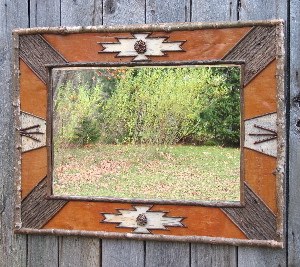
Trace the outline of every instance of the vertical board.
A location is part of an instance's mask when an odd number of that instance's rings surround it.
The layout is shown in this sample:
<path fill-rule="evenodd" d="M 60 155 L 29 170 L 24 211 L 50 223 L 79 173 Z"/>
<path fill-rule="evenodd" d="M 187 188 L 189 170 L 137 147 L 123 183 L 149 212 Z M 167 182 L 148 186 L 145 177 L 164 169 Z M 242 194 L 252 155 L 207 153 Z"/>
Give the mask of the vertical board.
<path fill-rule="evenodd" d="M 150 267 L 164 266 L 171 267 L 190 267 L 190 257 L 189 259 L 190 251 L 190 245 L 187 243 L 163 242 L 156 242 L 148 241 L 146 243 L 146 247 L 145 266 Z M 204 264 L 199 266 L 205 266 Z"/>
<path fill-rule="evenodd" d="M 108 240 L 104 239 L 102 242 L 102 267 L 116 267 L 120 266 L 125 267 L 137 267 L 144 266 L 144 251 L 145 241 L 117 240 Z"/>
<path fill-rule="evenodd" d="M 100 245 L 100 240 L 97 238 L 73 237 L 60 237 L 59 257 L 58 266 L 61 267 L 72 267 L 76 266 L 85 267 L 92 267 L 101 266 L 100 261 L 99 249 Z"/>
<path fill-rule="evenodd" d="M 233 267 L 237 266 L 237 248 L 233 246 L 212 245 L 200 244 L 192 244 L 191 251 L 191 267 L 206 266 L 211 266 L 226 267 L 228 266 Z"/>
<path fill-rule="evenodd" d="M 38 267 L 42 266 L 53 267 L 57 267 L 58 265 L 58 239 L 57 237 L 53 237 L 29 235 L 28 238 L 28 249 L 27 253 L 28 257 L 27 260 L 27 265 L 31 267 Z"/>
<path fill-rule="evenodd" d="M 300 2 L 296 0 L 292 0 L 290 3 L 290 67 L 290 123 L 290 138 L 289 179 L 289 195 L 288 218 L 288 260 L 289 266 L 300 266 L 300 198 L 299 194 L 300 182 L 300 173 L 299 169 L 300 155 L 300 123 L 300 103 L 298 99 L 300 95 L 300 67 L 299 63 L 300 57 L 300 52 L 299 48 L 300 44 L 300 37 L 299 33 L 300 23 Z"/>
<path fill-rule="evenodd" d="M 91 0 L 79 0 L 73 1 L 65 0 L 61 0 L 61 26 L 81 26 L 98 25 L 102 25 L 102 0 L 89 1 Z"/>
<path fill-rule="evenodd" d="M 13 28 L 20 27 L 28 27 L 29 23 L 27 14 L 28 8 L 26 0 L 16 0 L 10 1 L 0 0 L 0 62 L 0 130 L 0 218 L 0 227 L 1 231 L 0 240 L 0 266 L 4 267 L 19 266 L 19 267 L 26 266 L 26 236 L 17 236 L 12 234 L 12 230 L 14 226 L 14 171 L 13 167 L 14 161 L 14 146 L 13 109 L 12 102 L 13 98 L 12 81 L 12 36 L 11 32 Z"/>
<path fill-rule="evenodd" d="M 101 254 L 101 250 L 99 238 L 59 237 L 59 266 L 87 266 L 91 267 L 96 266 L 100 266 Z M 65 0 L 61 0 L 61 25 L 64 26 L 93 25 L 102 24 L 102 0 L 79 0 L 71 1 Z"/>
<path fill-rule="evenodd" d="M 103 0 L 103 25 L 111 25 L 134 24 L 141 24 L 145 23 L 145 0 L 133 0 L 129 1 L 125 0 Z"/>
<path fill-rule="evenodd" d="M 30 27 L 37 27 L 56 26 L 60 26 L 60 19 L 61 15 L 60 10 L 60 0 L 44 1 L 34 0 L 30 0 L 29 3 L 30 4 L 29 11 L 29 19 Z"/>
<path fill-rule="evenodd" d="M 200 21 L 233 21 L 237 19 L 237 10 L 238 0 L 226 0 L 222 1 L 216 0 L 212 0 L 208 1 L 204 0 L 196 0 L 192 1 L 191 14 L 191 21 L 195 22 Z M 237 257 L 236 248 L 233 246 L 220 245 L 215 247 L 210 245 L 204 244 L 191 244 L 191 260 L 192 266 L 222 266 L 221 263 L 224 266 L 235 266 Z M 223 260 L 227 260 L 227 261 L 222 263 Z"/>
<path fill-rule="evenodd" d="M 270 1 L 260 0 L 252 1 L 254 0 L 241 0 L 239 4 L 239 19 L 244 20 L 255 20 L 274 19 L 278 18 L 282 19 L 287 17 L 287 2 L 279 0 Z M 254 266 L 285 266 L 286 258 L 286 249 L 277 249 L 245 247 L 238 247 L 238 265 L 247 267 Z M 278 14 L 284 15 L 286 17 L 278 17 Z"/>
<path fill-rule="evenodd" d="M 212 21 L 233 21 L 237 19 L 237 15 L 238 0 L 221 0 L 223 1 L 215 0 L 209 0 L 211 1 L 203 0 L 193 0 L 192 2 L 191 15 L 191 21 L 195 22 Z"/>
<path fill-rule="evenodd" d="M 58 247 L 59 249 L 58 242 L 59 242 L 57 237 L 41 236 L 27 236 L 27 266 L 47 266 L 51 267 L 57 266 L 58 262 Z M 29 8 L 28 12 L 30 27 L 39 27 L 56 26 L 60 26 L 60 0 L 46 1 L 31 0 L 29 3 Z"/>
<path fill-rule="evenodd" d="M 275 267 L 273 266 L 280 267 L 287 266 L 286 263 L 285 254 L 285 250 L 283 249 L 265 248 L 256 247 L 258 248 L 239 247 L 238 250 L 238 266 L 243 267 Z"/>
<path fill-rule="evenodd" d="M 170 266 L 179 267 L 190 266 L 190 245 L 187 243 L 171 243 L 165 242 L 147 241 L 145 247 L 146 245 L 145 254 L 145 266 L 149 267 L 160 266 Z M 168 1 L 150 0 L 146 0 L 146 21 L 150 23 L 172 22 L 176 21 L 178 22 L 182 22 L 190 20 L 190 1 L 184 1 L 172 0 Z"/>
<path fill-rule="evenodd" d="M 102 245 L 103 266 L 115 267 L 124 265 L 126 266 L 130 266 L 125 264 L 129 263 L 133 264 L 132 266 L 138 266 L 138 264 L 143 264 L 139 266 L 144 266 L 144 260 L 145 254 L 144 249 L 141 249 L 141 241 L 127 241 L 127 243 L 121 242 L 123 241 L 108 239 L 110 240 L 103 240 Z M 139 0 L 134 0 L 130 1 L 130 5 L 127 0 L 103 0 L 103 25 L 109 25 L 145 23 L 145 1 Z M 123 258 L 117 258 L 118 253 L 115 252 L 121 247 L 123 246 L 121 254 Z M 124 243 L 128 245 L 130 249 L 130 253 L 125 253 L 128 252 L 128 248 L 123 247 Z"/>
<path fill-rule="evenodd" d="M 299 48 L 300 7 L 299 1 L 293 0 L 289 1 L 277 0 L 210 0 L 174 0 L 170 1 L 134 0 L 130 1 L 122 0 L 62 0 L 48 1 L 0 0 L 0 88 L 1 92 L 0 107 L 0 219 L 1 234 L 0 266 L 6 267 L 39 266 L 101 266 L 100 241 L 96 238 L 28 236 L 12 234 L 14 201 L 13 196 L 13 125 L 11 61 L 12 63 L 11 29 L 19 27 L 38 26 L 81 25 L 112 24 L 152 23 L 182 21 L 208 21 L 219 20 L 287 18 L 287 2 L 291 4 L 291 91 L 290 178 L 290 196 L 288 220 L 289 224 L 288 233 L 288 263 L 285 257 L 287 251 L 277 249 L 222 246 L 199 244 L 151 242 L 107 240 L 102 241 L 103 250 L 102 257 L 103 266 L 128 266 L 223 266 L 244 266 L 300 266 L 300 219 L 299 196 L 297 189 L 300 185 L 298 165 L 300 160 L 300 133 L 297 124 L 300 119 L 300 110 L 299 103 L 293 100 L 300 93 L 299 62 Z M 118 254 L 122 254 L 122 260 L 115 258 Z"/>
<path fill-rule="evenodd" d="M 191 1 L 187 0 L 176 0 L 162 1 L 150 0 L 146 0 L 146 23 L 154 23 L 177 22 L 184 22 L 190 21 L 190 11 Z"/>
<path fill-rule="evenodd" d="M 282 19 L 286 19 L 287 14 L 286 13 L 287 10 L 285 1 L 279 0 L 274 0 L 270 1 L 262 0 L 251 1 L 247 0 L 239 0 L 239 18 L 242 20 L 249 19 L 256 20 L 260 20 L 265 19 L 263 20 L 278 18 Z M 251 14 L 251 18 L 250 19 L 249 14 Z"/>

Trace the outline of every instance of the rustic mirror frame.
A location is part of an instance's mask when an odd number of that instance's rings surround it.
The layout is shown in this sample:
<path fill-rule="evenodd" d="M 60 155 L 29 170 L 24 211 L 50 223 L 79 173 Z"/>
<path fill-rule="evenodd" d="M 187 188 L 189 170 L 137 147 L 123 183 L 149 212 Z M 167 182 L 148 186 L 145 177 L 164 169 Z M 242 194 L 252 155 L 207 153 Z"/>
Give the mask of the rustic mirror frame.
<path fill-rule="evenodd" d="M 15 182 L 16 186 L 15 233 L 97 236 L 103 238 L 116 238 L 214 243 L 240 245 L 259 245 L 283 248 L 284 180 L 285 152 L 286 141 L 285 126 L 286 118 L 284 80 L 285 59 L 284 50 L 283 20 L 265 21 L 157 24 L 145 25 L 75 27 L 16 29 L 14 33 L 14 68 L 15 94 L 14 99 L 16 132 L 15 136 L 16 150 Z M 231 203 L 205 202 L 199 203 L 184 202 L 131 200 L 52 196 L 51 191 L 51 178 L 47 177 L 51 147 L 51 111 L 47 97 L 51 89 L 49 74 L 54 66 L 157 65 L 175 64 L 173 62 L 184 64 L 240 64 L 243 68 L 242 82 L 243 100 L 242 108 L 243 120 L 242 152 L 244 176 L 241 185 L 241 203 Z"/>

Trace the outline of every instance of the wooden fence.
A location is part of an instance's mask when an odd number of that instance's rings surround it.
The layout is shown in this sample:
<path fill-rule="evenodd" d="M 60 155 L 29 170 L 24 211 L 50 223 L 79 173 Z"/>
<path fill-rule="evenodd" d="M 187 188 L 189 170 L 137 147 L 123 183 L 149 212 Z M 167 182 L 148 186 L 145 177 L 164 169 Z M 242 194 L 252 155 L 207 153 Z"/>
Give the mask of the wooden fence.
<path fill-rule="evenodd" d="M 197 266 L 300 266 L 300 145 L 300 106 L 293 100 L 300 92 L 300 0 L 295 0 L 0 0 L 0 147 L 0 223 L 1 233 L 0 266 L 7 267 L 18 266 L 48 266 L 101 266 L 105 267 L 124 266 L 132 267 L 137 266 L 170 266 L 174 267 Z M 289 119 L 290 123 L 289 132 L 289 155 L 287 165 L 288 174 L 286 184 L 287 195 L 285 212 L 286 216 L 286 245 L 284 249 L 253 247 L 236 247 L 232 246 L 165 242 L 113 240 L 101 240 L 97 238 L 16 235 L 12 233 L 13 223 L 14 198 L 13 141 L 12 74 L 12 39 L 11 32 L 13 28 L 26 27 L 46 26 L 101 25 L 172 22 L 197 21 L 220 21 L 276 19 L 275 18 L 285 19 L 287 28 L 287 49 L 288 53 L 287 72 L 287 86 L 289 90 L 290 106 Z"/>

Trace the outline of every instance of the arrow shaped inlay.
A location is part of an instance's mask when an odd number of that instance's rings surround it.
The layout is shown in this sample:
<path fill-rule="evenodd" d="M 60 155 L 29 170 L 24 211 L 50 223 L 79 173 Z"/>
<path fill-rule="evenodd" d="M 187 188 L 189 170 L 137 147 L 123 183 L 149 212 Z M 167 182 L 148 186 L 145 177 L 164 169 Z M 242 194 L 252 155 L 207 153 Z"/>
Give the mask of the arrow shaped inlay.
<path fill-rule="evenodd" d="M 255 117 L 247 119 L 244 124 L 245 126 L 245 136 L 244 147 L 266 154 L 275 157 L 277 156 L 277 136 L 278 138 L 277 129 L 277 123 L 276 125 L 277 117 L 277 112 L 273 113 L 270 113 Z"/>
<path fill-rule="evenodd" d="M 277 137 L 277 131 L 272 130 L 262 126 L 255 124 L 254 123 L 254 127 L 270 132 L 271 133 L 249 133 L 249 135 L 254 136 L 266 136 L 266 138 L 255 141 L 254 144 L 257 144 L 265 142 L 270 140 L 278 138 Z"/>

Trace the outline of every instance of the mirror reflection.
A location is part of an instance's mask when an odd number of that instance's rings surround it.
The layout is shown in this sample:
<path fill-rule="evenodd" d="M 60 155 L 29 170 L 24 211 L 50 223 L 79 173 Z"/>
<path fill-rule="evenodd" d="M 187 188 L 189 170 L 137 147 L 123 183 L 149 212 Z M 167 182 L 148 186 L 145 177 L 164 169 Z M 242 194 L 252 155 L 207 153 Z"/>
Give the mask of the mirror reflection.
<path fill-rule="evenodd" d="M 53 149 L 53 195 L 91 196 L 122 198 L 191 200 L 208 201 L 239 201 L 240 193 L 240 67 L 236 66 L 192 66 L 153 67 L 67 68 L 53 68 L 52 73 L 53 105 L 53 133 L 52 137 Z"/>

